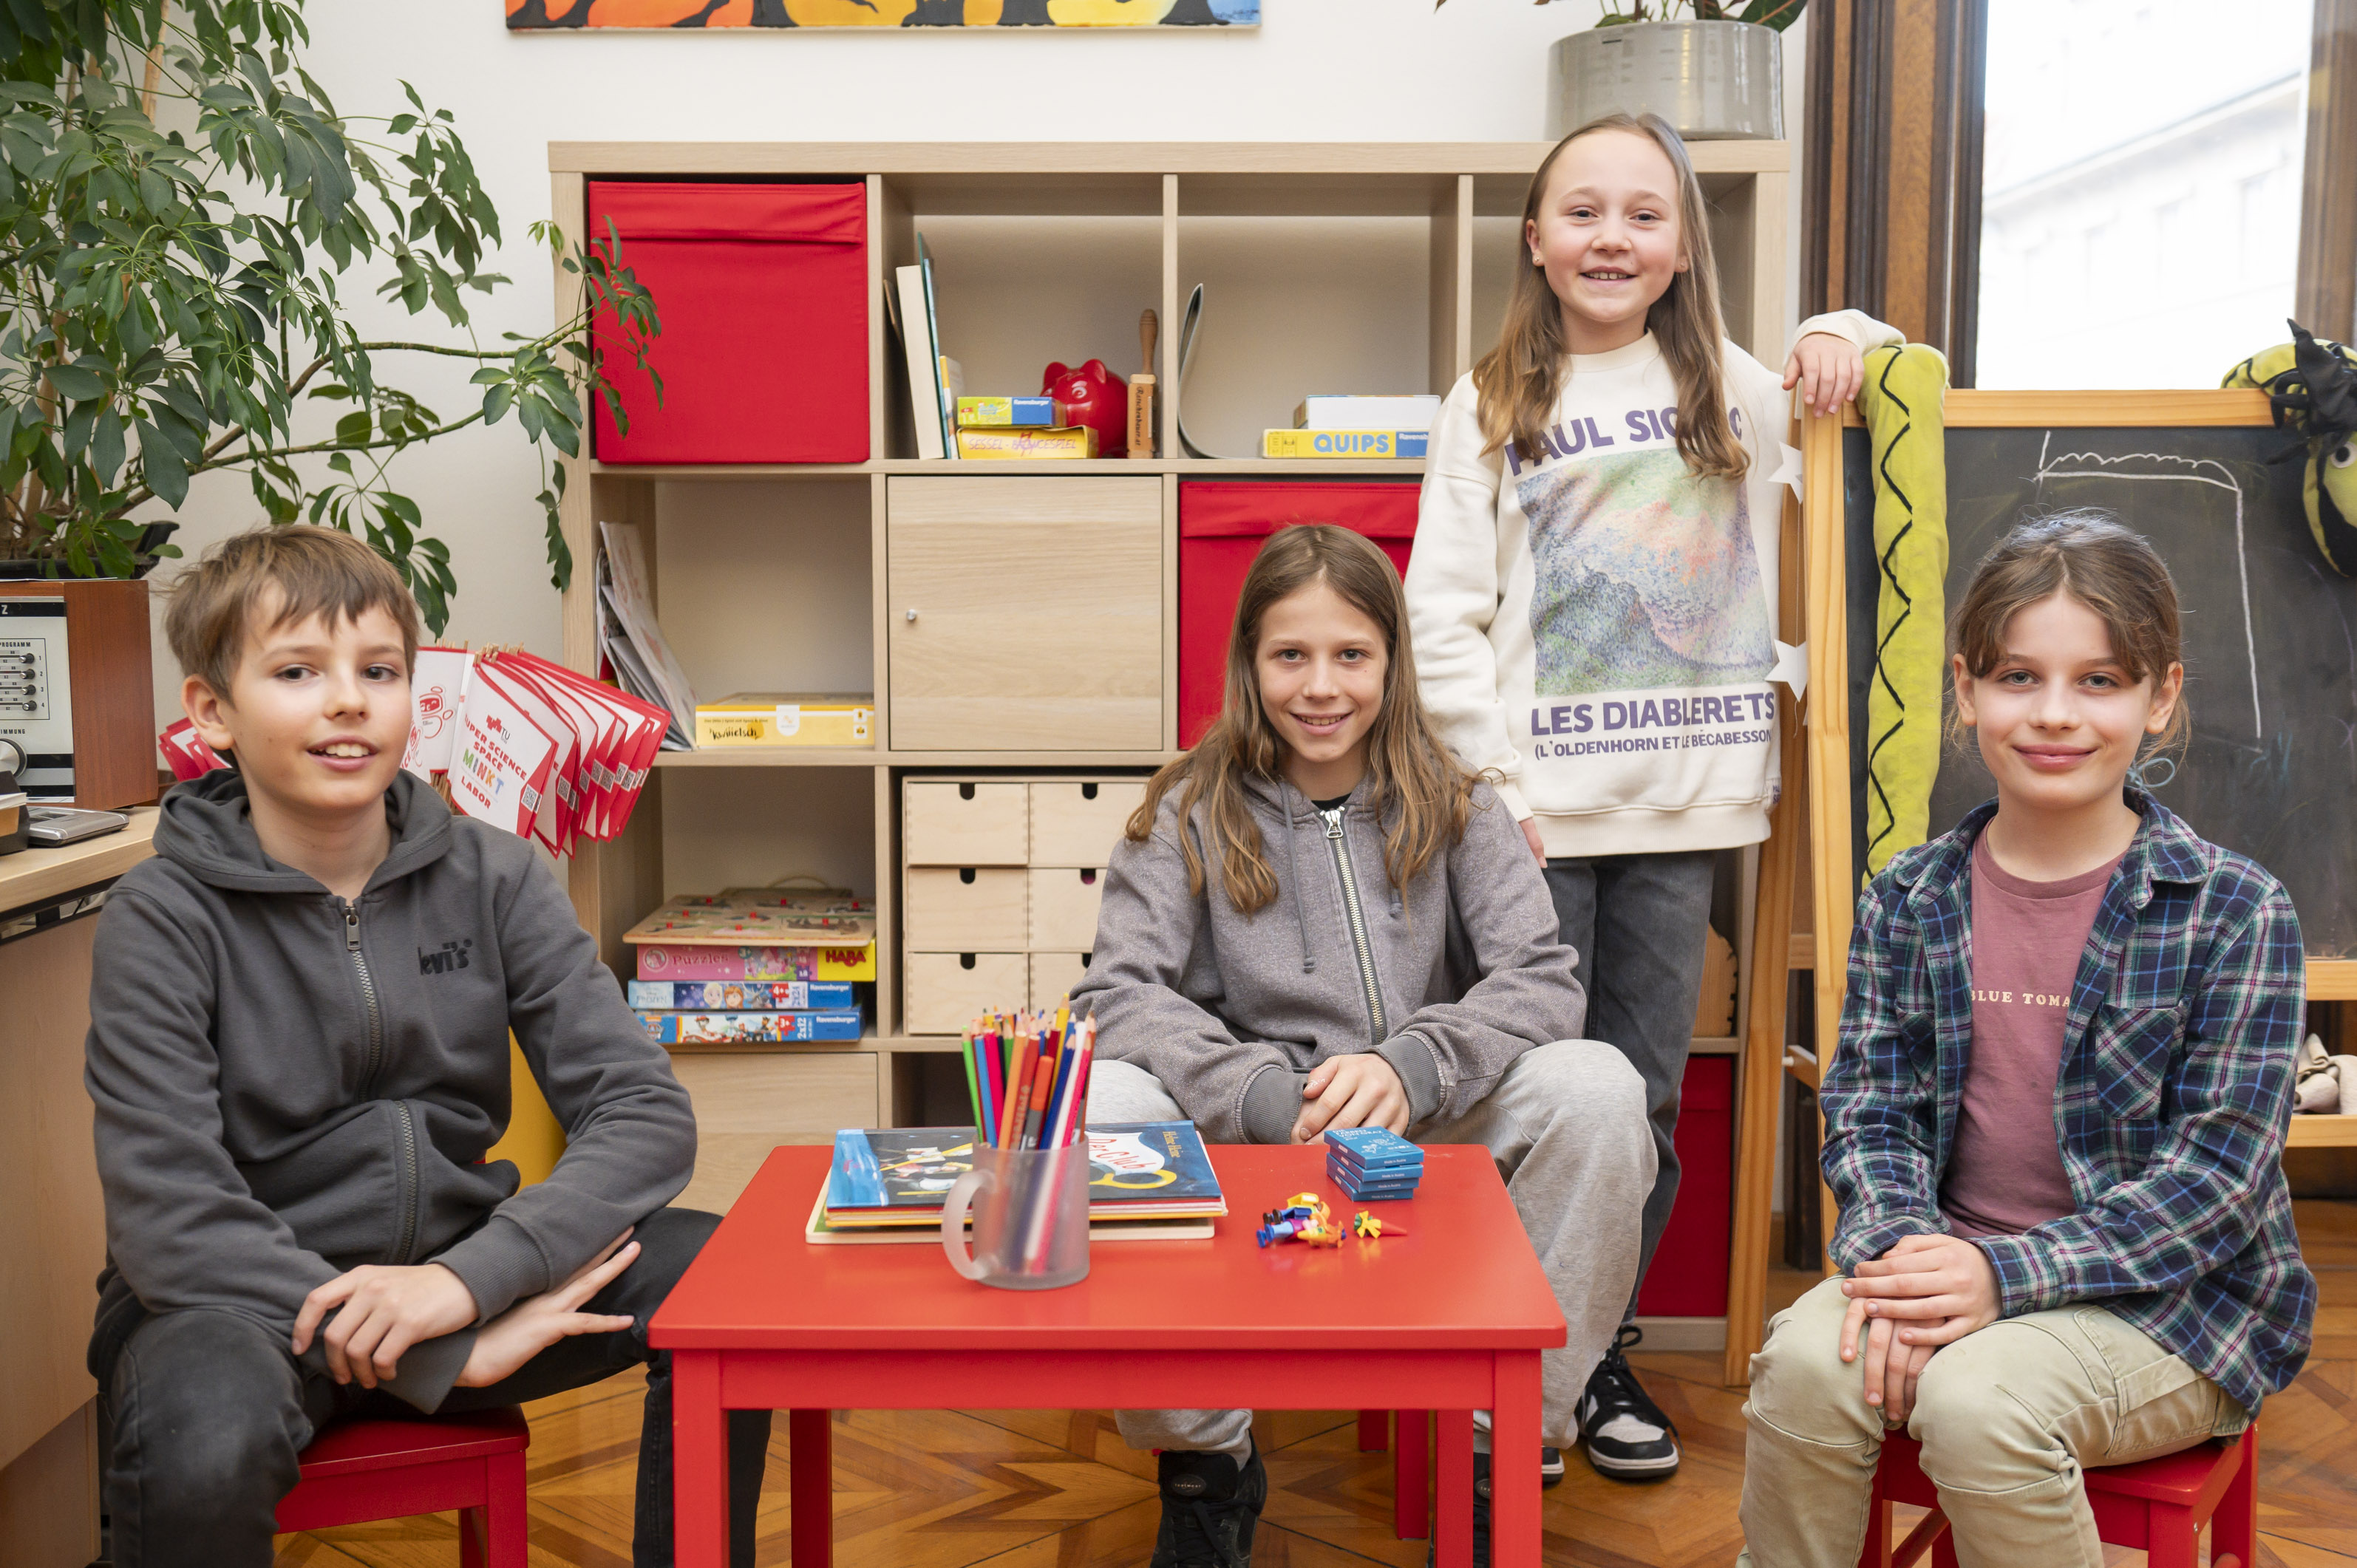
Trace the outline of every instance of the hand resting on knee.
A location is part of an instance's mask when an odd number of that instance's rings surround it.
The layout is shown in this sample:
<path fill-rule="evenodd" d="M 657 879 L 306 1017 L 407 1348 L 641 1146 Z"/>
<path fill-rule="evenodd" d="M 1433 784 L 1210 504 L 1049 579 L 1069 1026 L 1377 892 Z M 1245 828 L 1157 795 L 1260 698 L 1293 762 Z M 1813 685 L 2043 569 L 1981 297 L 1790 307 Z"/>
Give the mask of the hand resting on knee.
<path fill-rule="evenodd" d="M 1902 1423 L 1911 1412 L 1916 1382 L 1935 1350 L 1997 1320 L 2000 1314 L 1996 1275 L 1984 1251 L 1964 1239 L 1948 1234 L 1921 1233 L 1904 1237 L 1878 1258 L 1861 1263 L 1841 1290 L 1850 1300 L 1841 1328 L 1840 1353 L 1845 1362 L 1862 1359 L 1867 1402 L 1882 1407 L 1887 1420 Z"/>

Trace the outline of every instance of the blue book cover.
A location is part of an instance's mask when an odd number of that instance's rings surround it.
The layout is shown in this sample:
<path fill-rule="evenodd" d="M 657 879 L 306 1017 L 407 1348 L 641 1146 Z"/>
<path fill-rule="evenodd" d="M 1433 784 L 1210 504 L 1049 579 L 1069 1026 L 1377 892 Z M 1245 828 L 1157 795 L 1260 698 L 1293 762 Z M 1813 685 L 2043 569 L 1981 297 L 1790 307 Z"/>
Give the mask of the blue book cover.
<path fill-rule="evenodd" d="M 854 988 L 850 982 L 790 981 L 765 982 L 632 980 L 627 985 L 629 1004 L 634 1009 L 747 1012 L 850 1008 L 856 1005 Z"/>
<path fill-rule="evenodd" d="M 837 1133 L 824 1208 L 832 1219 L 863 1211 L 889 1212 L 923 1221 L 928 1212 L 938 1212 L 956 1177 L 971 1168 L 974 1155 L 974 1128 L 968 1126 L 909 1129 L 847 1129 Z M 1199 1132 L 1190 1121 L 1090 1126 L 1087 1130 L 1092 1172 L 1090 1209 L 1092 1217 L 1225 1213 L 1222 1192 Z"/>

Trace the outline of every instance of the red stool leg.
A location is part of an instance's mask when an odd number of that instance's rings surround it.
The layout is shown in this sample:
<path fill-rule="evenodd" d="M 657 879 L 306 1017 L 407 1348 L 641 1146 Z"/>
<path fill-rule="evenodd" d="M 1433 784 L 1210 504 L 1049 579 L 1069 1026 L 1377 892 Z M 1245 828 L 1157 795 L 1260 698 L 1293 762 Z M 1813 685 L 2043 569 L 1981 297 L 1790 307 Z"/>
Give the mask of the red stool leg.
<path fill-rule="evenodd" d="M 1443 1410 L 1437 1417 L 1437 1514 L 1435 1537 L 1437 1568 L 1472 1568 L 1473 1482 L 1473 1426 L 1471 1411 Z"/>
<path fill-rule="evenodd" d="M 1401 1539 L 1424 1539 L 1429 1536 L 1427 1466 L 1429 1459 L 1428 1411 L 1401 1411 L 1397 1412 L 1394 1449 L 1395 1536 Z"/>
<path fill-rule="evenodd" d="M 488 1530 L 486 1508 L 473 1508 L 458 1510 L 458 1530 L 461 1568 L 487 1568 L 485 1558 L 485 1539 Z"/>
<path fill-rule="evenodd" d="M 2197 1568 L 2199 1529 L 2190 1509 L 2169 1503 L 2147 1502 L 2147 1563 L 2150 1568 Z"/>
<path fill-rule="evenodd" d="M 1859 1559 L 1859 1568 L 1891 1568 L 1892 1551 L 1890 1509 L 1881 1472 L 1878 1466 L 1872 1484 L 1867 1510 L 1866 1532 Z"/>
<path fill-rule="evenodd" d="M 791 1489 L 791 1534 L 792 1568 L 825 1568 L 831 1562 L 832 1457 L 832 1411 L 796 1409 L 790 1414 Z"/>
<path fill-rule="evenodd" d="M 529 1552 L 526 1462 L 523 1451 L 493 1455 L 487 1460 L 488 1504 L 483 1509 L 468 1511 L 481 1516 L 486 1537 L 481 1568 L 527 1568 Z"/>
<path fill-rule="evenodd" d="M 2239 1461 L 2235 1475 L 2212 1520 L 2211 1556 L 2212 1568 L 2226 1568 L 2230 1557 L 2235 1560 L 2233 1568 L 2255 1568 L 2257 1562 L 2256 1499 L 2257 1428 L 2248 1428 L 2237 1446 Z"/>
<path fill-rule="evenodd" d="M 1364 1453 L 1384 1451 L 1389 1445 L 1390 1412 L 1382 1410 L 1362 1410 L 1358 1412 L 1357 1443 L 1359 1451 Z"/>

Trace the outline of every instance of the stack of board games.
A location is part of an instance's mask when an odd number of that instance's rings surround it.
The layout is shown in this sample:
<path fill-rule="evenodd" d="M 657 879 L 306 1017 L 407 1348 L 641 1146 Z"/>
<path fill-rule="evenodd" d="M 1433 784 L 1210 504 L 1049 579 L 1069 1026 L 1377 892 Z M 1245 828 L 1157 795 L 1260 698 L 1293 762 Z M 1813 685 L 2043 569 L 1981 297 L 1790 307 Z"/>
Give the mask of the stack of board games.
<path fill-rule="evenodd" d="M 794 890 L 732 888 L 716 895 L 675 897 L 624 934 L 623 940 L 636 948 L 635 974 L 640 980 L 800 981 L 874 981 L 876 915 L 871 902 L 838 889 Z"/>
<path fill-rule="evenodd" d="M 1323 1135 L 1329 1146 L 1328 1175 L 1354 1202 L 1412 1198 L 1420 1179 L 1424 1155 L 1419 1146 L 1380 1126 L 1361 1126 L 1345 1129 L 1329 1129 Z"/>
<path fill-rule="evenodd" d="M 872 903 L 840 888 L 726 888 L 718 894 L 675 897 L 624 935 L 637 951 L 629 998 L 655 1039 L 666 1044 L 750 1045 L 780 1042 L 858 1040 L 865 1022 L 854 983 L 875 979 L 875 912 Z"/>
<path fill-rule="evenodd" d="M 804 1236 L 814 1243 L 937 1241 L 942 1204 L 952 1185 L 973 1165 L 976 1142 L 973 1126 L 917 1129 L 853 1129 L 837 1133 L 833 1167 L 810 1217 Z M 1210 1239 L 1213 1221 L 1228 1209 L 1200 1137 L 1191 1121 L 1091 1126 L 1085 1130 L 1091 1163 L 1091 1240 Z"/>

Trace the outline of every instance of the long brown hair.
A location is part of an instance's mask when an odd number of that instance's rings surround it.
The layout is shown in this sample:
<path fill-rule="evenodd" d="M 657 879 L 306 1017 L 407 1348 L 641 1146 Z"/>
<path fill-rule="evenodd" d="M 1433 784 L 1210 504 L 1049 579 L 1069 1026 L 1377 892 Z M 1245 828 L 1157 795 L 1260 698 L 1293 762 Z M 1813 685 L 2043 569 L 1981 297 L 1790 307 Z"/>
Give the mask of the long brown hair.
<path fill-rule="evenodd" d="M 1677 389 L 1676 449 L 1693 472 L 1703 478 L 1741 479 L 1749 462 L 1727 419 L 1721 348 L 1725 334 L 1706 204 L 1683 140 L 1664 120 L 1650 114 L 1613 113 L 1592 120 L 1562 139 L 1541 163 L 1529 186 L 1517 247 L 1539 217 L 1552 167 L 1569 145 L 1590 134 L 1619 131 L 1648 137 L 1660 146 L 1676 172 L 1680 245 L 1688 264 L 1648 311 L 1647 327 L 1655 336 Z M 1560 305 L 1541 265 L 1518 263 L 1498 344 L 1479 361 L 1472 371 L 1485 453 L 1511 444 L 1534 461 L 1545 451 L 1544 431 L 1554 421 L 1566 369 Z"/>
<path fill-rule="evenodd" d="M 1475 778 L 1439 742 L 1419 695 L 1401 581 L 1383 551 L 1355 532 L 1328 523 L 1282 528 L 1261 547 L 1239 594 L 1231 636 L 1222 710 L 1193 750 L 1157 771 L 1125 829 L 1131 841 L 1147 841 L 1165 795 L 1181 787 L 1179 836 L 1192 897 L 1205 889 L 1204 854 L 1192 826 L 1197 805 L 1202 803 L 1205 835 L 1219 857 L 1225 894 L 1240 913 L 1253 915 L 1274 900 L 1279 888 L 1245 798 L 1246 779 L 1279 782 L 1285 751 L 1263 707 L 1256 671 L 1261 626 L 1270 607 L 1319 582 L 1376 625 L 1383 638 L 1387 660 L 1382 704 L 1370 731 L 1367 770 L 1361 800 L 1381 820 L 1397 805 L 1385 836 L 1384 867 L 1392 885 L 1403 889 L 1465 831 Z"/>
<path fill-rule="evenodd" d="M 2058 513 L 2016 525 L 1983 558 L 1950 620 L 1950 648 L 1975 680 L 1986 676 L 2002 660 L 2005 630 L 2018 612 L 2061 593 L 2085 607 L 2104 622 L 2115 655 L 2132 681 L 2160 680 L 2182 659 L 2179 596 L 2167 565 L 2147 540 L 2100 510 L 2086 509 Z M 2167 725 L 2151 748 L 2163 751 L 2181 742 L 2190 730 L 2188 708 L 2181 693 Z M 1952 706 L 1951 738 L 1961 742 L 1965 728 Z"/>

